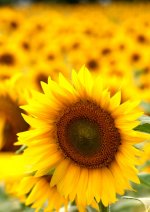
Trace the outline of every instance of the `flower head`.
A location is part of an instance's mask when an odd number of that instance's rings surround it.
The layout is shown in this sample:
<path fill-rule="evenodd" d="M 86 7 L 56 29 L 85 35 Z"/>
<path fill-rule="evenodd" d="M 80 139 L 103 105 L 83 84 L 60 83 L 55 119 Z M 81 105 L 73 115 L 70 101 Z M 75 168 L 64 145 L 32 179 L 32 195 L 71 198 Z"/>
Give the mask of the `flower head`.
<path fill-rule="evenodd" d="M 14 145 L 15 141 L 16 143 L 17 138 L 16 134 L 22 131 L 27 130 L 29 125 L 25 122 L 21 115 L 23 111 L 19 106 L 24 103 L 25 103 L 25 100 L 23 100 L 23 93 L 21 96 L 20 94 L 22 90 L 14 84 L 17 82 L 19 76 L 18 75 L 8 80 L 2 81 L 1 80 L 0 89 L 0 151 L 3 152 L 13 152 L 17 149 Z"/>
<path fill-rule="evenodd" d="M 70 82 L 60 74 L 58 83 L 48 79 L 48 84 L 42 82 L 43 93 L 37 92 L 33 93 L 33 99 L 29 100 L 29 104 L 23 107 L 29 114 L 28 116 L 24 115 L 24 119 L 30 124 L 31 130 L 19 134 L 18 144 L 23 144 L 28 146 L 24 153 L 24 157 L 26 161 L 31 167 L 31 171 L 34 172 L 36 177 L 47 175 L 54 168 L 54 173 L 51 179 L 51 186 L 57 186 L 59 192 L 72 201 L 76 199 L 79 204 L 84 205 L 90 205 L 95 198 L 97 202 L 102 201 L 105 206 L 116 201 L 116 194 L 123 194 L 125 189 L 131 189 L 129 181 L 139 183 L 135 166 L 138 162 L 137 158 L 141 152 L 132 145 L 136 144 L 146 138 L 146 134 L 141 133 L 133 130 L 139 123 L 138 118 L 142 114 L 136 109 L 139 102 L 126 101 L 120 105 L 121 95 L 121 91 L 111 97 L 107 89 L 103 88 L 101 77 L 93 78 L 87 69 L 84 67 L 77 73 L 72 71 L 72 81 Z"/>
<path fill-rule="evenodd" d="M 25 197 L 21 200 L 27 205 L 32 205 L 32 208 L 36 208 L 36 211 L 39 211 L 43 207 L 45 212 L 51 211 L 54 209 L 58 210 L 57 211 L 63 206 L 65 206 L 66 209 L 69 203 L 67 199 L 65 199 L 62 195 L 61 196 L 57 190 L 56 186 L 52 187 L 50 186 L 51 176 L 52 175 L 48 175 L 48 176 L 39 177 L 29 176 L 22 178 L 18 186 L 16 184 L 16 188 L 14 189 L 13 190 L 13 194 L 14 192 L 16 196 L 23 196 Z"/>

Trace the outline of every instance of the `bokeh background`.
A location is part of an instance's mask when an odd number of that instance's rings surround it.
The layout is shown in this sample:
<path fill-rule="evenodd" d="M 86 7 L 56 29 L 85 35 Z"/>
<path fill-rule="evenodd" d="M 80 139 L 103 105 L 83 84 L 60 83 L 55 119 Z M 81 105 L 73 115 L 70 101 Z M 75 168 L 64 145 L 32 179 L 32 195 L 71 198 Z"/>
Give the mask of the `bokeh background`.
<path fill-rule="evenodd" d="M 101 75 L 104 80 L 105 86 L 109 88 L 111 95 L 120 89 L 122 90 L 122 102 L 128 99 L 141 100 L 140 109 L 144 111 L 145 115 L 150 115 L 150 5 L 149 1 L 119 1 L 101 0 L 97 1 L 76 0 L 32 1 L 28 0 L 26 1 L 0 0 L 0 78 L 0 82 L 18 75 L 17 85 L 20 90 L 27 89 L 34 89 L 42 92 L 40 82 L 41 81 L 47 82 L 48 76 L 57 81 L 58 75 L 61 71 L 70 81 L 71 71 L 73 69 L 79 70 L 84 64 L 95 76 Z M 2 183 L 0 194 L 0 212 L 19 212 L 24 211 L 29 212 L 34 210 L 27 207 L 11 194 L 7 193 Z M 135 200 L 122 200 L 112 206 L 112 211 L 119 212 L 134 212 L 143 211 L 143 206 L 139 201 Z M 126 194 L 130 196 L 141 197 L 149 197 L 150 188 L 142 185 L 138 186 L 134 185 L 137 192 L 127 192 Z M 6 151 L 1 148 L 1 152 Z"/>

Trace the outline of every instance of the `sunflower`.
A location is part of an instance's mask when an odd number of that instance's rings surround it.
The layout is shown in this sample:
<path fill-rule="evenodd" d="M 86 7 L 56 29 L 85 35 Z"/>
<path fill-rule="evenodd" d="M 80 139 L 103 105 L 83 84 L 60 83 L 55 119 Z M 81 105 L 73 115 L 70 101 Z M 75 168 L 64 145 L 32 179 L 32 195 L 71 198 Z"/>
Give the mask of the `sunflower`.
<path fill-rule="evenodd" d="M 59 193 L 57 190 L 56 186 L 52 187 L 50 186 L 51 176 L 52 175 L 46 175 L 48 176 L 37 177 L 31 176 L 27 176 L 21 179 L 20 183 L 11 189 L 11 192 L 20 197 L 21 196 L 25 198 L 22 198 L 22 200 L 26 205 L 30 205 L 31 207 L 36 209 L 36 211 L 39 211 L 43 207 L 45 212 L 51 211 L 54 209 L 58 210 L 57 211 L 63 206 L 65 206 L 67 212 L 67 209 L 69 201 L 66 199 L 61 195 Z"/>
<path fill-rule="evenodd" d="M 9 194 L 13 194 L 13 195 L 18 197 L 22 197 L 21 200 L 23 202 L 27 205 L 30 205 L 31 207 L 36 209 L 36 211 L 38 211 L 42 208 L 45 208 L 44 212 L 45 211 L 52 211 L 52 209 L 57 209 L 57 210 L 63 206 L 63 204 L 66 208 L 68 204 L 68 200 L 66 199 L 58 193 L 56 186 L 52 187 L 50 187 L 50 183 L 51 177 L 50 175 L 48 176 L 39 177 L 29 176 L 24 177 L 21 179 L 20 177 L 20 180 L 19 185 L 17 181 L 16 182 L 12 187 L 12 183 L 10 186 L 9 184 Z"/>
<path fill-rule="evenodd" d="M 146 67 L 142 70 L 140 70 L 136 72 L 137 74 L 136 79 L 135 77 L 136 81 L 135 80 L 136 84 L 136 88 L 138 92 L 138 95 L 142 97 L 141 98 L 144 102 L 149 103 L 150 101 L 150 94 L 149 96 L 150 88 L 150 67 L 148 66 Z M 150 113 L 146 110 L 145 112 L 149 114 Z"/>
<path fill-rule="evenodd" d="M 25 77 L 28 82 L 28 85 L 25 85 L 28 90 L 30 89 L 34 89 L 40 91 L 42 90 L 41 85 L 41 81 L 43 82 L 47 82 L 48 80 L 48 76 L 51 76 L 52 79 L 56 81 L 57 81 L 59 74 L 59 72 L 63 73 L 66 77 L 69 77 L 69 72 L 66 67 L 65 63 L 61 62 L 62 61 L 57 61 L 57 62 L 50 66 L 47 66 L 49 65 L 45 63 L 41 61 L 39 62 L 31 67 L 30 66 L 27 70 L 26 68 L 26 72 L 23 76 L 22 74 L 22 78 L 24 81 Z M 21 82 L 22 84 L 22 81 Z"/>
<path fill-rule="evenodd" d="M 1 81 L 0 86 L 0 152 L 12 152 L 16 151 L 17 147 L 13 145 L 15 141 L 16 143 L 17 138 L 16 134 L 19 132 L 23 131 L 28 129 L 28 125 L 24 120 L 21 115 L 22 111 L 23 110 L 18 107 L 22 104 L 26 102 L 22 100 L 24 99 L 18 95 L 23 91 L 19 91 L 19 87 L 18 89 L 15 84 L 17 81 L 19 76 L 15 76 L 9 80 Z"/>
<path fill-rule="evenodd" d="M 138 90 L 135 86 L 133 80 L 128 77 L 127 79 L 127 76 L 123 78 L 114 76 L 110 77 L 109 75 L 103 75 L 103 84 L 104 84 L 106 88 L 108 88 L 110 92 L 110 96 L 113 96 L 117 91 L 121 90 L 121 103 L 125 102 L 129 99 L 136 100 L 142 100 L 142 98 L 139 94 Z"/>
<path fill-rule="evenodd" d="M 19 10 L 14 10 L 16 9 L 8 7 L 4 7 L 2 8 L 1 6 L 0 11 L 0 31 L 5 34 L 9 36 L 10 32 L 12 34 L 14 32 L 18 30 L 21 26 L 24 20 L 24 16 L 23 15 Z"/>
<path fill-rule="evenodd" d="M 70 206 L 70 203 L 68 199 L 63 197 L 58 191 L 56 186 L 50 186 L 51 178 L 52 180 L 52 175 L 46 175 L 41 177 L 37 177 L 33 176 L 29 175 L 31 176 L 22 177 L 24 178 L 20 179 L 20 182 L 17 186 L 17 181 L 14 187 L 10 186 L 10 193 L 14 194 L 15 196 L 22 197 L 21 201 L 25 203 L 26 206 L 30 205 L 31 207 L 36 209 L 36 211 L 39 211 L 40 209 L 44 209 L 44 212 L 54 211 L 53 210 L 59 211 L 60 207 L 64 207 L 66 212 Z M 85 210 L 85 206 L 81 206 L 76 203 L 78 208 L 80 212 L 84 212 Z M 92 206 L 93 208 L 97 208 L 97 206 L 93 201 Z"/>
<path fill-rule="evenodd" d="M 21 73 L 26 66 L 27 62 L 27 56 L 21 49 L 21 47 L 19 50 L 18 47 L 18 46 L 15 42 L 15 38 L 13 35 L 12 37 L 6 40 L 5 43 L 0 50 L 0 79 L 5 79 L 9 78 L 13 76 L 17 73 Z M 16 53 L 16 50 L 17 48 L 18 50 Z"/>
<path fill-rule="evenodd" d="M 24 119 L 29 123 L 32 129 L 18 134 L 18 145 L 27 145 L 28 147 L 24 152 L 23 157 L 27 164 L 30 164 L 30 171 L 35 173 L 36 177 L 47 175 L 54 168 L 54 173 L 52 177 L 50 185 L 57 186 L 58 190 L 65 198 L 69 198 L 72 202 L 75 198 L 80 205 L 90 205 L 94 199 L 98 202 L 101 201 L 105 206 L 116 201 L 116 194 L 123 194 L 125 189 L 131 189 L 129 181 L 140 183 L 137 174 L 137 170 L 135 166 L 138 162 L 138 156 L 142 153 L 132 145 L 145 139 L 148 135 L 133 130 L 140 122 L 136 120 L 142 113 L 136 110 L 138 102 L 127 101 L 120 105 L 121 93 L 119 92 L 111 97 L 107 89 L 103 89 L 101 77 L 93 78 L 86 68 L 83 66 L 77 74 L 75 70 L 72 73 L 72 80 L 70 83 L 61 73 L 59 76 L 59 82 L 57 83 L 48 78 L 48 84 L 42 83 L 44 93 L 34 92 L 33 96 L 28 105 L 22 106 L 30 115 L 23 115 Z"/>
<path fill-rule="evenodd" d="M 18 85 L 18 81 L 20 77 L 18 75 L 8 80 L 2 81 L 0 83 L 0 181 L 3 182 L 5 189 L 7 193 L 10 193 L 10 187 L 12 188 L 16 186 L 18 181 L 23 176 L 27 169 L 24 165 L 21 155 L 15 155 L 15 152 L 19 149 L 14 144 L 17 140 L 17 133 L 23 131 L 28 130 L 29 126 L 24 120 L 20 114 L 24 111 L 18 107 L 21 105 L 21 104 L 25 104 L 25 102 L 23 92 L 23 91 Z"/>

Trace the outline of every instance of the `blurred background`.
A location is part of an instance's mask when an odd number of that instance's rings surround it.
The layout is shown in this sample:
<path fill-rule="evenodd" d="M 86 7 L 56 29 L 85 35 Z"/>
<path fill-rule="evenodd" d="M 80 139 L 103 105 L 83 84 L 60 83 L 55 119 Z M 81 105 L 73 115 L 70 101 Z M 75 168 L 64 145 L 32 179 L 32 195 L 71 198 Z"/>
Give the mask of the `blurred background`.
<path fill-rule="evenodd" d="M 144 1 L 138 0 L 0 0 L 0 4 L 12 4 L 33 3 L 41 2 L 42 4 L 43 2 L 50 3 L 92 3 L 96 2 L 98 3 L 119 2 L 135 2 L 133 3 L 140 2 L 147 2 L 150 0 L 142 0 Z"/>
<path fill-rule="evenodd" d="M 148 0 L 143 1 L 133 0 L 124 1 L 98 0 L 47 0 L 43 1 L 37 0 L 33 1 L 29 0 L 0 0 L 0 83 L 18 76 L 16 84 L 20 94 L 13 94 L 17 100 L 21 99 L 18 105 L 26 103 L 21 92 L 25 88 L 28 90 L 35 89 L 42 92 L 40 81 L 47 82 L 48 76 L 57 81 L 60 72 L 71 81 L 71 69 L 79 70 L 84 64 L 89 69 L 94 76 L 101 75 L 105 86 L 109 88 L 111 97 L 118 90 L 122 89 L 122 103 L 128 99 L 137 100 L 141 101 L 140 110 L 144 111 L 145 115 L 150 115 L 150 4 Z M 17 199 L 11 189 L 11 185 L 5 187 L 3 183 L 0 190 L 0 212 L 10 212 L 33 211 L 35 210 L 25 206 L 21 201 Z M 139 212 L 143 211 L 143 205 L 136 200 L 122 200 L 112 206 L 112 211 L 117 212 Z M 11 148 L 3 142 L 3 132 L 4 120 L 1 121 L 6 114 L 5 110 L 0 122 L 0 154 L 5 153 L 13 153 L 17 150 L 12 148 L 12 144 L 16 141 L 16 137 L 11 140 Z M 142 185 L 138 186 L 134 185 L 137 192 L 126 192 L 126 195 L 138 197 L 148 197 L 150 192 L 150 188 Z M 150 153 L 150 149 L 143 160 L 143 163 L 148 160 Z M 10 133 L 12 128 L 8 125 L 4 132 Z M 4 91 L 4 86 L 0 86 L 0 95 Z M 139 167 L 139 172 L 143 169 Z M 20 132 L 17 128 L 16 133 Z M 3 112 L 1 107 L 1 114 Z M 5 90 L 6 94 L 8 89 Z"/>

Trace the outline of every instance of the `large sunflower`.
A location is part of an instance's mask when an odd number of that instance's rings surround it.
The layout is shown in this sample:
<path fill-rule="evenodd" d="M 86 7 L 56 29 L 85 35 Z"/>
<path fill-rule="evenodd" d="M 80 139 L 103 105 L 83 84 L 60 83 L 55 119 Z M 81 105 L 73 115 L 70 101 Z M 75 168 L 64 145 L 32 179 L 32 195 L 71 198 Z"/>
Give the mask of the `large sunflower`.
<path fill-rule="evenodd" d="M 48 84 L 42 82 L 43 94 L 38 92 L 33 93 L 33 99 L 29 100 L 29 104 L 23 107 L 30 115 L 24 115 L 24 119 L 30 124 L 32 129 L 25 132 L 19 133 L 18 144 L 23 144 L 28 146 L 24 153 L 24 157 L 27 163 L 31 165 L 31 171 L 36 172 L 36 177 L 47 175 L 54 168 L 54 173 L 51 180 L 51 186 L 56 185 L 59 192 L 72 201 L 77 198 L 78 204 L 89 205 L 95 197 L 97 202 L 101 201 L 105 206 L 116 201 L 116 194 L 123 194 L 125 189 L 131 189 L 129 181 L 139 183 L 135 166 L 138 162 L 137 158 L 141 152 L 132 145 L 145 139 L 147 135 L 133 130 L 140 122 L 136 120 L 142 114 L 136 110 L 138 102 L 127 101 L 120 105 L 121 93 L 119 92 L 111 97 L 107 89 L 103 89 L 101 77 L 93 78 L 87 69 L 84 67 L 77 73 L 72 71 L 72 80 L 70 84 L 60 73 L 58 83 L 48 79 Z"/>

